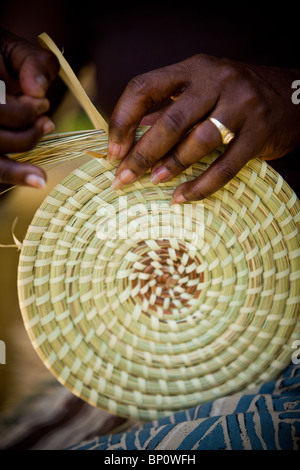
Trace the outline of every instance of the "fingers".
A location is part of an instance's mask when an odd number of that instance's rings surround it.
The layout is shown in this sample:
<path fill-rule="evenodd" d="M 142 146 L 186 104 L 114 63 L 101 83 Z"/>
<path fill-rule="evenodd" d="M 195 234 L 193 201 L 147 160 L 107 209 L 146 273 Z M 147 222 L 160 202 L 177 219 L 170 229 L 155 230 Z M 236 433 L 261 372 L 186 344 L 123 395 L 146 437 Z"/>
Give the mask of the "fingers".
<path fill-rule="evenodd" d="M 43 170 L 32 165 L 17 162 L 1 154 L 10 154 L 27 151 L 39 141 L 43 135 L 50 133 L 54 130 L 54 125 L 50 118 L 44 115 L 49 109 L 49 101 L 45 98 L 48 88 L 58 72 L 59 66 L 57 59 L 52 53 L 6 31 L 0 30 L 1 78 L 5 81 L 7 92 L 6 103 L 1 105 L 0 124 L 0 182 L 5 184 L 26 185 L 42 189 L 46 183 L 46 176 Z"/>
<path fill-rule="evenodd" d="M 23 93 L 33 97 L 40 98 L 45 97 L 47 90 L 57 74 L 59 69 L 59 65 L 55 56 L 49 51 L 45 50 L 39 46 L 31 43 L 8 32 L 1 31 L 1 47 L 5 62 L 10 70 L 16 73 L 19 78 L 20 86 Z"/>
<path fill-rule="evenodd" d="M 42 116 L 37 119 L 31 125 L 24 129 L 12 129 L 0 128 L 0 153 L 14 153 L 27 151 L 31 148 L 40 140 L 42 136 L 49 133 L 53 131 L 54 126 L 52 122 L 47 116 Z"/>
<path fill-rule="evenodd" d="M 49 108 L 49 101 L 45 98 L 35 98 L 25 95 L 17 97 L 11 96 L 7 96 L 6 100 L 6 104 L 1 106 L 0 123 L 0 127 L 13 128 L 15 129 L 27 127 L 35 121 L 37 117 L 47 112 Z"/>
<path fill-rule="evenodd" d="M 198 122 L 199 118 L 206 114 L 212 106 L 214 98 L 205 100 L 195 108 L 194 103 L 194 98 L 192 94 L 186 93 L 182 98 L 175 102 L 162 114 L 158 118 L 153 125 L 135 145 L 129 152 L 119 165 L 113 185 L 113 189 L 120 189 L 123 185 L 134 181 L 142 176 L 148 169 L 152 167 L 173 148 L 190 129 Z M 187 167 L 184 163 L 181 170 Z M 176 162 L 181 163 L 177 158 Z"/>
<path fill-rule="evenodd" d="M 205 199 L 229 182 L 243 167 L 250 159 L 258 156 L 262 158 L 280 157 L 299 143 L 299 134 L 296 130 L 299 117 L 286 94 L 286 79 L 291 76 L 291 71 L 281 71 L 275 68 L 248 65 L 226 59 L 218 59 L 201 53 L 178 64 L 140 76 L 133 80 L 121 98 L 114 113 L 110 133 L 110 153 L 116 158 L 122 160 L 117 170 L 116 178 L 112 185 L 112 189 L 120 189 L 126 184 L 133 182 L 142 176 L 148 169 L 152 168 L 152 180 L 154 184 L 168 181 L 185 169 L 211 152 L 222 143 L 227 146 L 225 152 L 199 177 L 178 187 L 174 193 L 173 203 Z M 162 104 L 165 98 L 173 98 L 173 103 L 152 123 L 152 127 L 134 144 L 136 128 L 144 115 L 151 111 L 152 105 Z M 231 142 L 232 132 L 235 137 Z M 207 118 L 215 118 L 212 122 Z"/>
<path fill-rule="evenodd" d="M 215 160 L 205 172 L 194 180 L 182 184 L 175 189 L 171 203 L 183 203 L 189 201 L 194 201 L 201 200 L 211 195 L 227 184 L 245 165 L 249 160 L 255 156 L 255 152 L 249 143 L 249 138 L 242 134 L 237 140 L 232 142 L 225 152 L 216 160 Z"/>
<path fill-rule="evenodd" d="M 41 98 L 45 96 L 50 85 L 58 73 L 59 67 L 56 57 L 49 51 L 43 50 L 39 48 L 39 50 L 27 56 L 22 63 L 19 74 L 20 85 L 23 92 L 24 93 L 37 98 Z"/>
<path fill-rule="evenodd" d="M 166 108 L 165 108 L 158 111 L 148 114 L 144 116 L 139 124 L 141 126 L 152 126 L 156 120 L 160 117 L 163 112 L 165 112 Z"/>
<path fill-rule="evenodd" d="M 48 100 L 44 99 L 38 99 L 27 96 L 22 96 L 18 98 L 9 97 L 6 104 L 2 106 L 3 112 L 0 116 L 0 153 L 13 153 L 26 151 L 33 147 L 40 139 L 44 135 L 53 131 L 54 125 L 52 121 L 46 116 L 38 116 L 47 110 L 49 106 Z M 46 186 L 46 175 L 43 170 L 33 165 L 17 162 L 2 155 L 0 158 L 0 183 L 15 185 L 24 185 L 42 189 Z"/>
<path fill-rule="evenodd" d="M 149 112 L 153 107 L 163 103 L 173 95 L 177 94 L 181 91 L 188 87 L 189 83 L 187 76 L 184 72 L 183 63 L 177 64 L 140 75 L 131 80 L 125 89 L 113 112 L 110 120 L 109 135 L 109 153 L 108 158 L 120 159 L 124 158 L 133 144 L 136 130 L 143 116 Z"/>
<path fill-rule="evenodd" d="M 46 184 L 46 174 L 42 169 L 32 165 L 18 162 L 12 160 L 5 156 L 0 156 L 0 183 L 8 184 L 13 185 L 23 185 L 32 187 L 40 189 L 44 188 Z"/>
<path fill-rule="evenodd" d="M 39 141 L 42 136 L 48 134 L 54 130 L 54 124 L 50 118 L 42 115 L 49 109 L 49 101 L 45 98 L 35 98 L 23 95 L 18 97 L 8 96 L 6 104 L 1 106 L 0 123 L 0 153 L 9 153 L 22 152 L 30 149 Z"/>
<path fill-rule="evenodd" d="M 151 174 L 151 180 L 153 184 L 159 184 L 170 180 L 194 163 L 195 163 L 211 152 L 222 143 L 220 132 L 218 130 L 209 120 L 206 120 L 194 128 L 184 140 L 173 149 L 163 158 L 153 166 Z"/>

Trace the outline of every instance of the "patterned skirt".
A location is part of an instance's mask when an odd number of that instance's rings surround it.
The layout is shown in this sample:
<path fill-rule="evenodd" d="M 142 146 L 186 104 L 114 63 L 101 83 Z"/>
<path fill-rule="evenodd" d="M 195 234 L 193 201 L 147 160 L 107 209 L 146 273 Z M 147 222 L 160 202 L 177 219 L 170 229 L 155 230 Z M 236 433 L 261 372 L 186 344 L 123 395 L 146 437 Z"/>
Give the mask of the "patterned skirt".
<path fill-rule="evenodd" d="M 69 449 L 110 450 L 300 450 L 300 366 L 292 364 L 285 371 L 278 380 L 265 384 L 257 389 L 245 394 L 221 398 L 210 402 L 156 421 L 128 429 L 124 432 L 94 438 L 78 445 L 73 446 Z"/>

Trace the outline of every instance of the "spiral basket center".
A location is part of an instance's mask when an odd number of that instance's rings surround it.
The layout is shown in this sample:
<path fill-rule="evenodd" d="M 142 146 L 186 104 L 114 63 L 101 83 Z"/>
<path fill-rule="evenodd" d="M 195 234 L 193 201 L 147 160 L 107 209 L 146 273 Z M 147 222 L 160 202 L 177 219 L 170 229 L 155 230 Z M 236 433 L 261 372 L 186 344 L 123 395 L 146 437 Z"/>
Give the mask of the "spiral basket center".
<path fill-rule="evenodd" d="M 136 252 L 141 252 L 138 265 L 133 271 L 138 277 L 132 281 L 132 291 L 137 285 L 139 279 L 140 281 L 140 289 L 136 299 L 142 303 L 146 299 L 154 310 L 158 307 L 163 308 L 165 314 L 172 314 L 173 309 L 177 310 L 187 305 L 190 298 L 198 298 L 202 290 L 196 287 L 203 281 L 203 273 L 197 273 L 197 268 L 200 264 L 198 258 L 191 258 L 184 244 L 179 244 L 179 250 L 174 250 L 168 240 L 158 240 L 157 243 L 161 248 L 154 252 L 150 252 L 148 247 L 144 242 L 140 242 L 137 246 Z"/>

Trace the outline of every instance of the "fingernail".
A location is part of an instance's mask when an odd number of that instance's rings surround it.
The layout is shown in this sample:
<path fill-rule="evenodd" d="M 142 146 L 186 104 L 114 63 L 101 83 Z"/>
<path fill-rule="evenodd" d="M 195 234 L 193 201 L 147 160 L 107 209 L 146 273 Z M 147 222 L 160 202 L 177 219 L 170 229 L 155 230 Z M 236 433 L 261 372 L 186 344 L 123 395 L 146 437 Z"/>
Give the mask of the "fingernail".
<path fill-rule="evenodd" d="M 167 180 L 171 177 L 171 175 L 169 171 L 166 167 L 162 166 L 159 167 L 152 171 L 151 177 L 151 181 L 153 184 L 157 184 L 163 182 Z"/>
<path fill-rule="evenodd" d="M 30 186 L 39 189 L 44 189 L 46 185 L 46 181 L 41 177 L 35 174 L 27 174 L 25 178 L 25 183 Z"/>
<path fill-rule="evenodd" d="M 48 86 L 48 81 L 44 75 L 37 75 L 35 78 L 35 80 L 39 87 L 40 88 L 45 92 L 47 90 Z"/>
<path fill-rule="evenodd" d="M 111 185 L 111 187 L 113 190 L 117 190 L 121 189 L 124 185 L 128 184 L 136 180 L 136 176 L 132 171 L 128 169 L 125 169 L 120 172 L 120 173 L 114 180 Z"/>
<path fill-rule="evenodd" d="M 173 196 L 171 202 L 170 200 L 170 205 L 178 203 L 178 204 L 187 202 L 187 199 L 182 195 L 184 194 L 178 194 Z"/>
<path fill-rule="evenodd" d="M 54 131 L 55 127 L 55 125 L 52 121 L 48 119 L 44 124 L 43 127 L 43 134 L 45 135 L 50 133 Z"/>
<path fill-rule="evenodd" d="M 120 145 L 111 142 L 109 145 L 107 160 L 112 161 L 119 159 L 120 155 L 121 148 Z"/>

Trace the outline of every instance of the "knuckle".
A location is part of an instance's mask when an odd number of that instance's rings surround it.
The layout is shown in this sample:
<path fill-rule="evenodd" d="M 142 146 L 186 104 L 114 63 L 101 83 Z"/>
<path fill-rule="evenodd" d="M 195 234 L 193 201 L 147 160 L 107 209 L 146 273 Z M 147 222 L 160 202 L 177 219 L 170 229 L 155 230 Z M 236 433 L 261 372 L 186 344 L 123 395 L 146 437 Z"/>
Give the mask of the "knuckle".
<path fill-rule="evenodd" d="M 240 105 L 244 107 L 254 107 L 256 108 L 260 101 L 260 97 L 257 88 L 250 83 L 246 81 L 241 89 Z"/>
<path fill-rule="evenodd" d="M 202 61 L 207 59 L 207 55 L 203 53 L 198 53 L 196 54 L 195 54 L 191 57 L 190 58 L 191 61 L 198 60 L 198 61 Z"/>
<path fill-rule="evenodd" d="M 234 177 L 236 173 L 236 169 L 234 164 L 228 161 L 226 162 L 218 162 L 218 164 L 216 167 L 216 169 L 218 173 L 219 178 L 224 186 L 226 184 Z"/>
<path fill-rule="evenodd" d="M 31 150 L 34 146 L 38 142 L 42 135 L 42 128 L 41 130 L 37 124 L 26 130 L 16 133 L 16 138 L 10 140 L 9 147 L 10 153 L 21 152 L 25 152 Z"/>
<path fill-rule="evenodd" d="M 228 59 L 224 59 L 220 61 L 219 70 L 219 77 L 222 82 L 235 81 L 240 79 L 241 77 L 241 73 L 238 67 Z"/>
<path fill-rule="evenodd" d="M 210 194 L 201 188 L 197 188 L 196 193 L 195 191 L 193 199 L 196 200 L 202 200 L 208 197 Z"/>
<path fill-rule="evenodd" d="M 201 53 L 197 53 L 177 64 L 179 66 L 184 68 L 185 72 L 193 71 L 197 71 L 199 66 L 201 66 L 205 65 L 206 60 L 206 56 L 205 55 Z"/>
<path fill-rule="evenodd" d="M 213 59 L 212 57 L 206 54 L 202 53 L 196 53 L 187 59 L 182 63 L 190 65 L 193 67 L 196 65 L 198 66 L 199 64 L 204 65 L 209 64 Z"/>
<path fill-rule="evenodd" d="M 172 133 L 176 135 L 181 134 L 182 132 L 185 128 L 185 121 L 184 116 L 182 112 L 177 111 L 173 111 L 169 113 L 165 113 L 162 117 L 160 123 L 162 124 L 162 128 L 168 133 Z"/>
<path fill-rule="evenodd" d="M 194 134 L 193 135 L 194 145 L 197 149 L 201 155 L 206 155 L 210 153 L 211 151 L 211 145 L 207 137 L 204 136 L 202 132 L 196 130 Z"/>
<path fill-rule="evenodd" d="M 22 102 L 18 111 L 14 116 L 14 127 L 19 128 L 25 127 L 32 123 L 36 118 L 36 111 L 33 106 L 33 105 L 27 102 Z"/>
<path fill-rule="evenodd" d="M 22 145 L 22 150 L 20 151 L 27 151 L 33 148 L 34 146 L 39 140 L 42 134 L 42 132 L 36 127 L 34 127 L 33 131 L 27 136 L 24 138 L 21 145 Z"/>
<path fill-rule="evenodd" d="M 208 197 L 209 193 L 203 186 L 202 182 L 194 181 L 187 187 L 187 189 L 184 193 L 188 200 L 194 200 L 194 201 L 198 200 L 202 200 Z"/>
<path fill-rule="evenodd" d="M 181 157 L 180 156 L 176 147 L 170 156 L 173 161 L 174 164 L 175 162 L 176 167 L 178 167 L 181 171 L 186 169 L 187 167 L 188 169 L 189 164 L 185 162 L 183 158 Z"/>
<path fill-rule="evenodd" d="M 144 95 L 148 93 L 148 92 L 152 87 L 152 79 L 150 75 L 146 73 L 138 75 L 131 79 L 127 86 L 127 90 L 135 94 Z"/>
<path fill-rule="evenodd" d="M 123 127 L 125 122 L 126 122 L 124 117 L 123 117 L 121 113 L 118 113 L 114 112 L 111 117 L 109 123 L 109 130 L 110 132 L 118 130 L 121 130 Z"/>
<path fill-rule="evenodd" d="M 36 60 L 36 61 L 45 72 L 48 77 L 48 78 L 52 76 L 52 74 L 57 74 L 59 70 L 59 64 L 58 60 L 54 54 L 50 51 L 43 49 L 39 49 L 32 53 L 32 58 Z"/>
<path fill-rule="evenodd" d="M 43 50 L 43 60 L 45 64 L 46 64 L 52 69 L 57 72 L 58 72 L 59 68 L 59 64 L 58 60 L 55 55 L 51 52 L 46 50 Z"/>
<path fill-rule="evenodd" d="M 153 158 L 148 154 L 143 151 L 142 154 L 139 150 L 135 150 L 132 154 L 131 156 L 135 163 L 138 167 L 139 169 L 144 170 L 151 168 L 155 162 Z"/>

